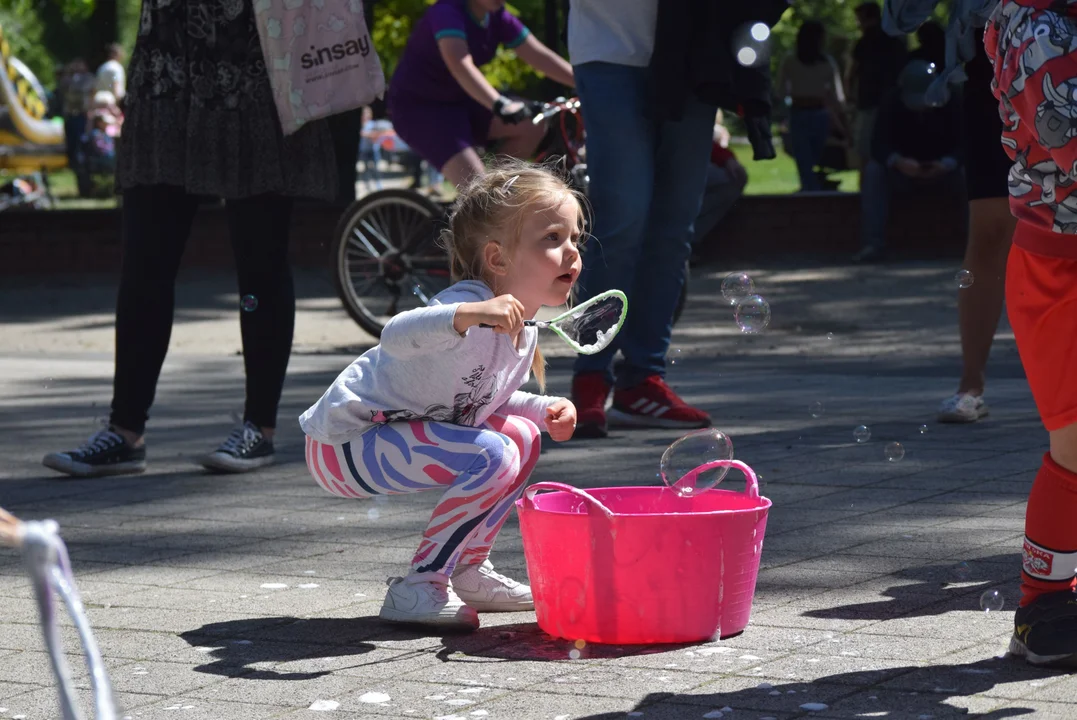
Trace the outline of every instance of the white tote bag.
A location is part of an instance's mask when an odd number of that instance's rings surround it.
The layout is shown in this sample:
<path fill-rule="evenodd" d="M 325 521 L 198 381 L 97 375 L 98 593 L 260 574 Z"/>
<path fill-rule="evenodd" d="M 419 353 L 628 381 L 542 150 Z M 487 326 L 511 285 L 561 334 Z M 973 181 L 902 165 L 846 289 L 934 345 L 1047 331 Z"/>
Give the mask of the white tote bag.
<path fill-rule="evenodd" d="M 253 0 L 256 22 L 267 69 L 284 135 L 292 134 L 307 122 L 361 107 L 384 95 L 385 81 L 383 70 L 366 26 L 361 0 Z"/>

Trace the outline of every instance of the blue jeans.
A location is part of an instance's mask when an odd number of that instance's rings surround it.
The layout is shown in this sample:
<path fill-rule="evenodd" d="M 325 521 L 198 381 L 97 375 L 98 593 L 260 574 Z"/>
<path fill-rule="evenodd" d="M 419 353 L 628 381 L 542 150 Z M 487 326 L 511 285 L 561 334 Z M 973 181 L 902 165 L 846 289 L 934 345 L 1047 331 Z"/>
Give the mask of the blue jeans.
<path fill-rule="evenodd" d="M 583 270 L 577 287 L 580 301 L 611 288 L 622 289 L 630 300 L 627 319 L 615 341 L 599 354 L 577 356 L 575 373 L 601 372 L 613 383 L 613 358 L 619 349 L 624 358 L 616 379 L 617 387 L 631 387 L 651 375 L 664 375 L 673 316 L 684 281 L 695 217 L 699 214 L 709 160 L 716 107 L 690 98 L 681 121 L 657 123 L 652 117 L 648 69 L 593 61 L 573 67 L 587 133 L 587 161 L 590 180 L 589 197 L 593 212 L 592 236 L 585 245 Z"/>
<path fill-rule="evenodd" d="M 813 109 L 795 109 L 790 114 L 790 129 L 792 150 L 797 169 L 802 191 L 817 191 L 822 189 L 814 169 L 821 161 L 830 129 L 830 121 L 828 112 L 825 108 Z"/>
<path fill-rule="evenodd" d="M 921 191 L 959 195 L 965 184 L 964 170 L 960 167 L 936 178 L 930 179 L 911 178 L 892 168 L 887 168 L 877 161 L 870 160 L 864 170 L 861 190 L 861 223 L 863 247 L 880 250 L 885 247 L 890 201 L 893 192 L 906 193 Z"/>

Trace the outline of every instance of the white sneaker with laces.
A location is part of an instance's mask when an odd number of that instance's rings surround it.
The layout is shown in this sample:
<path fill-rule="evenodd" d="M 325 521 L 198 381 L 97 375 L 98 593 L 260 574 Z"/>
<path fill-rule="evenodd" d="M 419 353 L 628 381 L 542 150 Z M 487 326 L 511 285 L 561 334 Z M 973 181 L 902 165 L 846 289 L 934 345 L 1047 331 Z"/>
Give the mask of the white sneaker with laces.
<path fill-rule="evenodd" d="M 457 567 L 452 575 L 452 585 L 459 597 L 469 606 L 480 612 L 509 612 L 533 610 L 534 604 L 530 587 L 495 572 L 490 561 L 486 559 L 483 563 Z"/>
<path fill-rule="evenodd" d="M 388 580 L 389 588 L 379 615 L 381 619 L 393 622 L 412 623 L 448 628 L 479 629 L 479 620 L 476 610 L 464 604 L 451 587 L 446 576 L 441 574 L 424 573 L 411 575 L 405 578 L 395 577 Z"/>
<path fill-rule="evenodd" d="M 937 418 L 940 423 L 972 423 L 981 419 L 989 414 L 989 409 L 982 396 L 965 393 L 958 393 L 942 401 L 940 405 Z"/>

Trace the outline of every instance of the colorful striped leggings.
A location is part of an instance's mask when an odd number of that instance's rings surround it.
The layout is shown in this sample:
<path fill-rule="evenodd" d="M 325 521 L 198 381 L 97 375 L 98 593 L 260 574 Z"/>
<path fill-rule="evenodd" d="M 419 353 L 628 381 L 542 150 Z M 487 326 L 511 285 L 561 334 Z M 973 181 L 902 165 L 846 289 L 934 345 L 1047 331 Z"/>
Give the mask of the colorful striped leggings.
<path fill-rule="evenodd" d="M 307 466 L 321 487 L 332 494 L 349 498 L 368 498 L 375 495 L 408 493 L 434 489 L 443 489 L 443 496 L 435 508 L 412 563 L 412 573 L 442 573 L 450 576 L 457 565 L 481 564 L 488 556 L 497 535 L 537 462 L 540 448 L 539 428 L 531 421 L 518 416 L 491 416 L 482 426 L 468 427 L 440 422 L 417 421 L 381 424 L 368 430 L 356 442 L 339 445 L 324 444 L 306 437 Z"/>

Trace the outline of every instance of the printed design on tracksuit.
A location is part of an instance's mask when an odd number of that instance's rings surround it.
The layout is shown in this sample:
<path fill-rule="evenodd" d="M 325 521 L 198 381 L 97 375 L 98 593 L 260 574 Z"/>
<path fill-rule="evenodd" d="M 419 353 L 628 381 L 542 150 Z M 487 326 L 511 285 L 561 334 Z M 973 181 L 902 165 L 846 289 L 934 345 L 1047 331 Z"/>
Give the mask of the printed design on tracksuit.
<path fill-rule="evenodd" d="M 451 574 L 457 564 L 471 565 L 483 562 L 488 556 L 495 539 L 539 458 L 539 428 L 524 417 L 493 415 L 482 426 L 472 427 L 437 421 L 419 421 L 384 423 L 368 430 L 356 441 L 333 446 L 306 437 L 306 458 L 309 470 L 323 490 L 342 497 L 357 498 L 440 489 L 445 494 L 435 509 L 412 562 L 412 571 Z"/>

